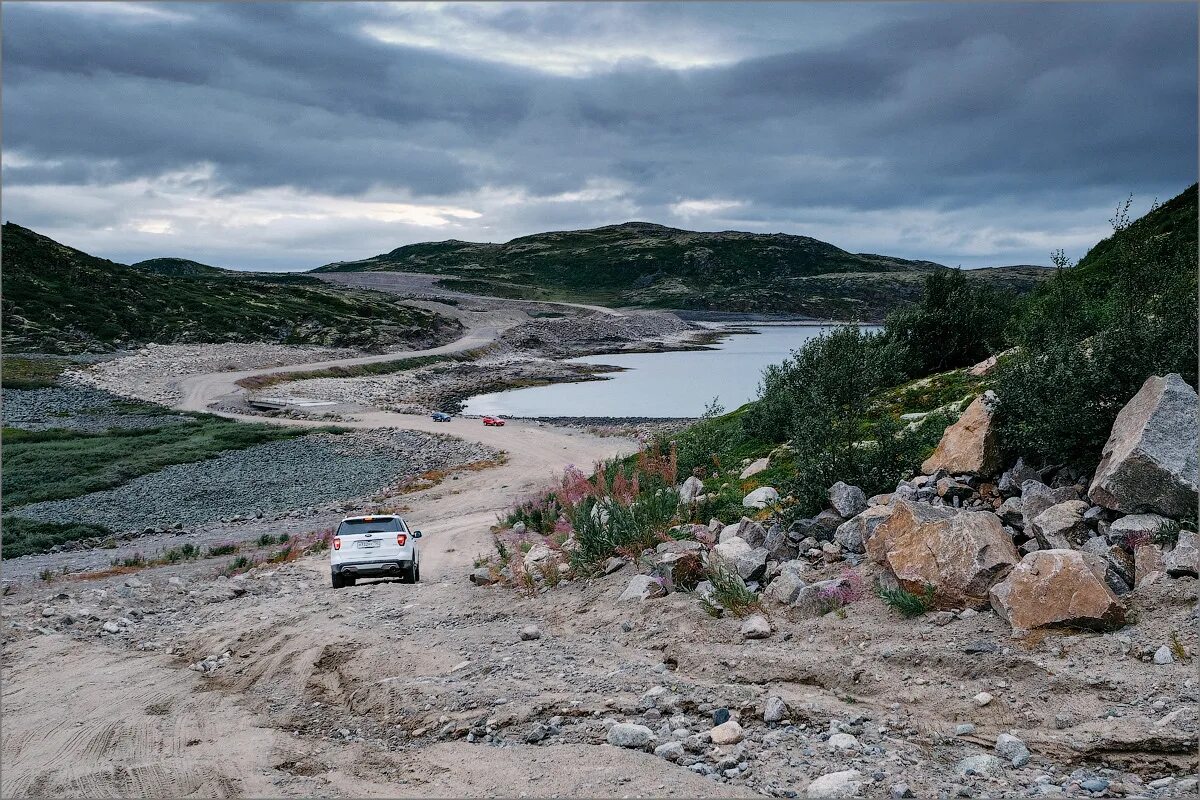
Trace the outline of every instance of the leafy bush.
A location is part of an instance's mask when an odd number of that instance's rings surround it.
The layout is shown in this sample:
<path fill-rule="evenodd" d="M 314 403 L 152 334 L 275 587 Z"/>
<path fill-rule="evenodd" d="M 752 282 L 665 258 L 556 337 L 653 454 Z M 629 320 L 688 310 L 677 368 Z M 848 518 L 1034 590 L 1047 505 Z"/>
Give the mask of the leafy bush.
<path fill-rule="evenodd" d="M 1016 302 L 1016 296 L 967 278 L 962 270 L 937 270 L 926 277 L 922 299 L 916 306 L 895 312 L 886 319 L 885 330 L 887 338 L 905 349 L 910 373 L 918 376 L 973 364 L 1005 349 L 1007 328 Z"/>
<path fill-rule="evenodd" d="M 920 595 L 907 591 L 901 587 L 891 588 L 878 584 L 876 588 L 877 594 L 883 602 L 906 618 L 911 618 L 922 615 L 932 608 L 935 594 L 935 587 L 929 584 L 924 587 L 924 593 Z"/>
<path fill-rule="evenodd" d="M 226 555 L 236 552 L 240 547 L 234 543 L 224 543 L 222 544 L 210 546 L 208 550 L 208 557 L 212 557 Z"/>
<path fill-rule="evenodd" d="M 996 389 L 1001 401 L 996 420 L 1003 448 L 1010 454 L 1020 454 L 1048 463 L 1068 463 L 1087 468 L 1094 467 L 1118 412 L 1150 376 L 1176 372 L 1195 387 L 1197 379 L 1196 187 L 1132 224 L 1128 220 L 1128 202 L 1113 217 L 1114 236 L 1098 245 L 1074 267 L 1056 253 L 1057 275 L 1030 298 L 1015 326 L 1015 336 L 1022 349 L 997 372 Z M 1164 217 L 1174 221 L 1164 229 Z"/>
<path fill-rule="evenodd" d="M 733 431 L 718 419 L 724 412 L 724 408 L 714 399 L 706 408 L 701 418 L 676 436 L 674 440 L 676 448 L 678 468 L 681 474 L 689 475 L 698 470 L 709 472 L 720 468 L 720 458 L 733 444 Z"/>
<path fill-rule="evenodd" d="M 722 616 L 724 609 L 739 617 L 762 610 L 759 595 L 750 590 L 737 572 L 729 568 L 720 557 L 709 557 L 707 568 L 707 578 L 712 586 L 712 600 L 700 598 L 701 607 L 712 616 Z"/>

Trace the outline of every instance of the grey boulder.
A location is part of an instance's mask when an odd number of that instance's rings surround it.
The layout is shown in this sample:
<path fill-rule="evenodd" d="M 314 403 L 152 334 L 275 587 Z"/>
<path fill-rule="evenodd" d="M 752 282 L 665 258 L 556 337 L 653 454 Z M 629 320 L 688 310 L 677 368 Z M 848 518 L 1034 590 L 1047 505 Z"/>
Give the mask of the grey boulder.
<path fill-rule="evenodd" d="M 861 488 L 839 481 L 828 489 L 828 498 L 832 507 L 841 516 L 845 518 L 854 517 L 867 509 L 868 505 L 866 496 Z"/>

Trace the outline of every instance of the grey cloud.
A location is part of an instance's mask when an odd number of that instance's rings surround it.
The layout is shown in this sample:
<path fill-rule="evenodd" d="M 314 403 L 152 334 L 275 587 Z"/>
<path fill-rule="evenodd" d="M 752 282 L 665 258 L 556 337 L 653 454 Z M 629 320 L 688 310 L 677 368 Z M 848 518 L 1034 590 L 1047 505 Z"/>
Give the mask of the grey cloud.
<path fill-rule="evenodd" d="M 652 48 L 654 35 L 730 41 L 744 53 L 733 64 L 681 70 L 629 62 L 581 76 L 563 76 L 438 50 L 386 44 L 362 33 L 363 24 L 395 22 L 398 9 L 354 4 L 214 4 L 178 6 L 185 19 L 143 21 L 16 4 L 5 5 L 3 106 L 6 150 L 39 163 L 5 166 L 6 187 L 60 184 L 64 197 L 75 187 L 150 178 L 208 162 L 223 195 L 276 186 L 354 198 L 373 189 L 464 203 L 483 190 L 508 189 L 536 197 L 577 191 L 598 179 L 627 184 L 623 205 L 668 222 L 674 201 L 713 198 L 740 201 L 739 219 L 752 215 L 764 226 L 803 218 L 815 207 L 855 212 L 980 209 L 979 225 L 1017 224 L 1018 210 L 1038 206 L 1048 215 L 1102 206 L 1130 191 L 1164 197 L 1182 189 L 1196 176 L 1197 8 L 1191 4 L 770 5 L 754 20 L 723 4 L 579 6 L 448 7 L 455 23 L 551 46 L 562 37 L 585 42 L 590 28 L 608 32 L 626 25 Z M 474 232 L 516 235 L 565 224 L 606 224 L 613 205 L 532 204 L 480 220 Z M 396 243 L 437 236 L 435 231 L 396 228 Z M 697 227 L 722 226 L 719 216 L 690 218 Z M 9 205 L 10 218 L 29 224 L 20 207 Z"/>

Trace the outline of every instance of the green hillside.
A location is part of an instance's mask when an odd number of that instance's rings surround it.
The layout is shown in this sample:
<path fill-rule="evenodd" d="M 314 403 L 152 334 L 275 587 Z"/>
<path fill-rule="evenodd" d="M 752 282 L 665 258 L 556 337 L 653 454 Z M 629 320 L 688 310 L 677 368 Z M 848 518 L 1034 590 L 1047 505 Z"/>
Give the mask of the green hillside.
<path fill-rule="evenodd" d="M 632 222 L 588 230 L 541 233 L 501 244 L 449 241 L 408 245 L 366 260 L 329 264 L 315 271 L 405 271 L 445 275 L 445 287 L 476 293 L 540 300 L 569 300 L 663 308 L 796 313 L 820 317 L 880 319 L 894 308 L 917 300 L 924 277 L 943 265 L 870 254 L 855 254 L 806 236 L 736 232 L 694 232 L 641 222 Z M 1007 267 L 970 271 L 973 278 L 1025 292 L 1048 273 L 1039 267 Z"/>
<path fill-rule="evenodd" d="M 260 276 L 226 272 L 185 277 L 163 275 L 101 259 L 59 243 L 16 224 L 6 223 L 2 228 L 3 290 L 3 344 L 6 352 L 98 352 L 150 343 L 267 342 L 355 347 L 377 349 L 400 344 L 426 345 L 455 337 L 461 327 L 456 321 L 404 305 L 389 295 L 328 287 L 307 276 Z"/>
<path fill-rule="evenodd" d="M 130 265 L 134 268 L 148 271 L 163 275 L 182 277 L 211 276 L 226 274 L 228 270 L 207 265 L 187 259 L 167 257 L 144 260 Z"/>

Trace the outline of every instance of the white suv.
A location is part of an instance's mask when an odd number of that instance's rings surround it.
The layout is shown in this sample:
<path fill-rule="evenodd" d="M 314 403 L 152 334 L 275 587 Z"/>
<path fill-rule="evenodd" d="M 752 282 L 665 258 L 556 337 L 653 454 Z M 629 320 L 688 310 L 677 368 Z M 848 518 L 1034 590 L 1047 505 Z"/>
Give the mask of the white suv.
<path fill-rule="evenodd" d="M 335 589 L 354 585 L 358 577 L 400 577 L 404 582 L 415 583 L 420 580 L 418 539 L 422 537 L 422 531 L 411 531 L 401 516 L 381 515 L 346 517 L 340 524 L 333 539 L 330 551 L 332 584 Z"/>

